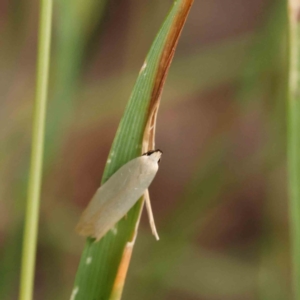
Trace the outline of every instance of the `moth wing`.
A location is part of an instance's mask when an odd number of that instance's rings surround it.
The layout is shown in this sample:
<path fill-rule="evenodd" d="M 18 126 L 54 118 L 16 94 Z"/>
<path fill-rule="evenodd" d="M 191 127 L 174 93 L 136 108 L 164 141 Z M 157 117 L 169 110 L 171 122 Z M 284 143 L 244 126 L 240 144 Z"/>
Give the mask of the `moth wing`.
<path fill-rule="evenodd" d="M 81 235 L 94 237 L 98 240 L 122 218 L 132 207 L 148 188 L 154 178 L 158 168 L 158 166 L 154 167 L 152 162 L 149 168 L 149 159 L 143 156 L 132 160 L 120 168 L 117 172 L 113 174 L 107 182 L 99 188 L 86 209 L 85 209 L 76 228 L 77 232 Z"/>

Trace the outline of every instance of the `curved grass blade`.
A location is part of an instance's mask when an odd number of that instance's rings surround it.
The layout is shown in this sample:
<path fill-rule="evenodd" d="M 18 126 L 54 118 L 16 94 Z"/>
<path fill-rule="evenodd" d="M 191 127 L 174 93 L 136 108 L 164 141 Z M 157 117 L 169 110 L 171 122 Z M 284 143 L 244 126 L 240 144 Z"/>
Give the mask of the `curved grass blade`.
<path fill-rule="evenodd" d="M 154 149 L 155 128 L 156 118 L 161 94 L 168 70 L 173 57 L 178 40 L 193 0 L 179 0 L 174 2 L 173 6 L 154 41 L 139 74 L 120 124 L 110 152 L 102 179 L 102 184 L 117 170 L 127 162 L 149 149 Z M 143 202 L 141 198 L 136 205 L 131 209 L 126 218 L 122 219 L 116 226 L 115 230 L 110 232 L 96 244 L 93 239 L 88 239 L 80 261 L 71 298 L 73 300 L 120 299 L 135 239 Z"/>

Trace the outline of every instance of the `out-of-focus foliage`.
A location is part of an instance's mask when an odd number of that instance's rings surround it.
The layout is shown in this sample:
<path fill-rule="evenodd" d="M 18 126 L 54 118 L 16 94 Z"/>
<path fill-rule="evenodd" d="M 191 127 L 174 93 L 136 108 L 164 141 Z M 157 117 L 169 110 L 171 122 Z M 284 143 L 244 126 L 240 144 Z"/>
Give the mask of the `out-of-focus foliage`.
<path fill-rule="evenodd" d="M 125 288 L 123 299 L 199 299 L 203 300 L 230 299 L 290 299 L 290 267 L 286 180 L 285 135 L 286 70 L 286 2 L 282 0 L 212 0 L 195 2 L 181 39 L 166 85 L 159 114 L 156 145 L 164 151 L 159 173 L 150 190 L 161 241 L 156 242 L 151 234 L 146 220 L 142 221 Z M 69 299 L 84 240 L 74 233 L 74 227 L 82 210 L 98 186 L 115 131 L 138 72 L 153 38 L 170 6 L 171 1 L 149 0 L 128 0 L 124 1 L 75 1 L 57 1 L 54 11 L 54 26 L 47 137 L 37 262 L 36 299 Z M 1 233 L 0 300 L 16 299 L 19 276 L 21 242 L 30 149 L 32 106 L 34 96 L 37 20 L 37 1 L 18 0 L 1 2 L 0 92 L 1 96 L 0 141 L 0 227 Z"/>

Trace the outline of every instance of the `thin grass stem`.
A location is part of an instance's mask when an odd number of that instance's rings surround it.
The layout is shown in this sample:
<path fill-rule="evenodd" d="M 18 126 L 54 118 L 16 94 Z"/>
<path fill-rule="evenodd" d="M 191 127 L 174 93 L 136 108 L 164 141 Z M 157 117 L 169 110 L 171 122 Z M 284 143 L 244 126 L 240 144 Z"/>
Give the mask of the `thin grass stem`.
<path fill-rule="evenodd" d="M 41 184 L 44 144 L 44 138 L 48 82 L 49 70 L 50 50 L 51 30 L 52 8 L 53 5 L 52 0 L 40 0 L 40 15 L 38 41 L 37 77 L 36 86 L 36 94 L 34 106 L 32 147 L 30 173 L 29 177 L 27 201 L 23 246 L 21 273 L 20 289 L 19 300 L 31 300 L 33 296 L 34 278 L 38 225 Z"/>
<path fill-rule="evenodd" d="M 289 24 L 289 77 L 288 100 L 288 158 L 289 180 L 290 208 L 291 243 L 293 276 L 293 281 L 294 299 L 300 299 L 300 83 L 299 79 L 300 71 L 299 59 L 300 51 L 300 27 L 298 18 L 300 9 L 300 2 L 293 0 L 288 0 Z"/>

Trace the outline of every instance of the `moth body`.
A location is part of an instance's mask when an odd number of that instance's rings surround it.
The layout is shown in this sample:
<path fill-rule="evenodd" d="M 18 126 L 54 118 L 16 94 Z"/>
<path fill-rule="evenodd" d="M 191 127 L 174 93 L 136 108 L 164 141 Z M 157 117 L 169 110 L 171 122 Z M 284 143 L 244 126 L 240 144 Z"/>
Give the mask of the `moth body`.
<path fill-rule="evenodd" d="M 99 240 L 130 210 L 137 201 L 145 192 L 148 188 L 153 180 L 158 170 L 158 163 L 162 154 L 162 153 L 159 149 L 154 151 L 150 151 L 145 154 L 130 161 L 124 165 L 118 170 L 98 189 L 85 210 L 83 212 L 76 229 L 79 234 L 83 236 L 89 236 Z"/>

